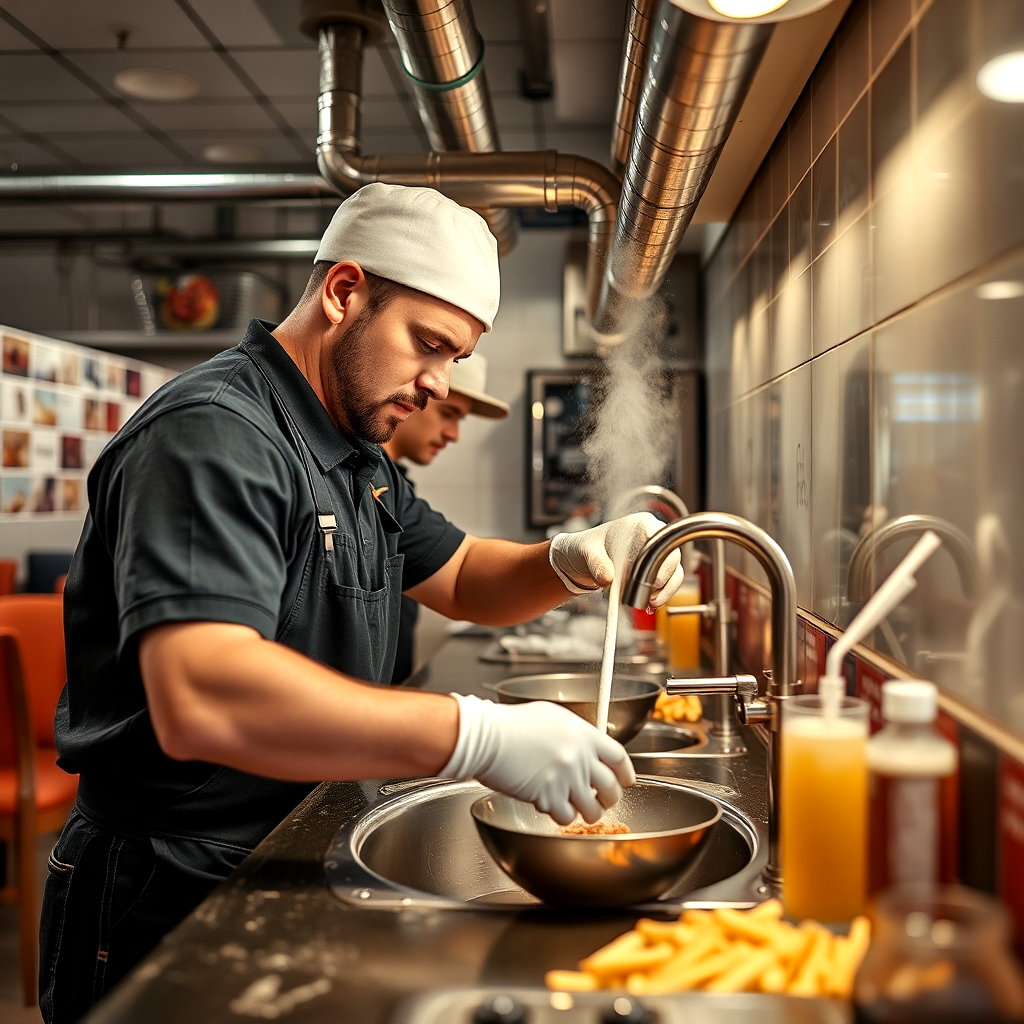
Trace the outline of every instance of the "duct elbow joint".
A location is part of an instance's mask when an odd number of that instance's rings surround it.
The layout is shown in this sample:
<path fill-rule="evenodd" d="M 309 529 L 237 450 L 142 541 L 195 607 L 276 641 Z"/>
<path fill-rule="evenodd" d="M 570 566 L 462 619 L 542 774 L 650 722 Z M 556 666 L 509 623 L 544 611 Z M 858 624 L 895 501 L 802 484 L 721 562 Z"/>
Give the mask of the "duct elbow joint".
<path fill-rule="evenodd" d="M 372 176 L 366 174 L 363 166 L 366 161 L 354 150 L 329 141 L 318 141 L 316 155 L 318 168 L 323 179 L 342 196 L 349 196 L 364 185 L 374 180 Z"/>

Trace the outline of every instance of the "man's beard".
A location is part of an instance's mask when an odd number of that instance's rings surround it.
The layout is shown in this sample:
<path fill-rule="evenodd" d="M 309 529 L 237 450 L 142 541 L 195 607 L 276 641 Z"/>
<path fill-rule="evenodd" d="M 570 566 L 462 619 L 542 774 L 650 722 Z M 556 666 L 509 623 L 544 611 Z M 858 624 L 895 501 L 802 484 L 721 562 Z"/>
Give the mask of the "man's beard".
<path fill-rule="evenodd" d="M 397 392 L 383 399 L 375 398 L 378 374 L 374 358 L 376 342 L 366 336 L 375 318 L 373 309 L 364 308 L 357 316 L 329 357 L 329 381 L 332 399 L 343 416 L 348 430 L 358 437 L 375 444 L 383 444 L 390 440 L 401 421 L 400 417 L 388 409 L 391 403 L 400 403 L 422 411 L 426 406 L 430 396 L 425 392 Z"/>

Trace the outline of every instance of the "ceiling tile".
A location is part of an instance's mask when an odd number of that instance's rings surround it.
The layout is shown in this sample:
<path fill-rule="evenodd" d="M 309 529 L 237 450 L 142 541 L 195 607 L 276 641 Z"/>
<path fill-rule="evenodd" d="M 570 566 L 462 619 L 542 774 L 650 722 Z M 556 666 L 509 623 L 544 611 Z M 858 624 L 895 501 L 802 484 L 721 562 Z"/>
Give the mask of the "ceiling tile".
<path fill-rule="evenodd" d="M 550 28 L 554 49 L 563 40 L 614 40 L 621 48 L 627 17 L 627 0 L 549 0 L 550 10 Z"/>
<path fill-rule="evenodd" d="M 111 105 L 98 100 L 94 102 L 60 104 L 0 105 L 0 112 L 24 130 L 48 135 L 57 132 L 89 132 L 129 131 L 137 128 L 131 120 Z"/>
<path fill-rule="evenodd" d="M 194 100 L 186 103 L 146 103 L 138 102 L 134 105 L 144 116 L 161 129 L 168 131 L 199 129 L 272 129 L 274 124 L 263 108 L 253 101 L 248 100 L 235 103 L 221 103 Z"/>
<path fill-rule="evenodd" d="M 521 97 L 504 94 L 492 97 L 492 103 L 496 119 L 499 126 L 503 131 L 507 128 L 511 130 L 532 130 L 537 102 L 522 99 Z M 552 103 L 548 102 L 542 106 L 550 109 Z"/>
<path fill-rule="evenodd" d="M 200 82 L 200 91 L 198 96 L 203 98 L 244 97 L 249 95 L 244 86 L 217 55 L 211 51 L 200 52 L 160 51 L 137 54 L 127 50 L 105 54 L 79 54 L 72 58 L 77 65 L 109 91 L 117 93 L 113 81 L 115 74 L 122 69 L 132 67 L 156 67 L 174 70 L 191 75 Z"/>
<path fill-rule="evenodd" d="M 289 45 L 316 49 L 316 41 L 304 35 L 299 28 L 300 18 L 300 0 L 255 0 L 256 4 L 262 12 L 268 23 L 272 25 L 283 42 Z"/>
<path fill-rule="evenodd" d="M 383 97 L 393 97 L 397 94 L 380 53 L 381 47 L 376 47 L 366 51 L 364 57 L 362 87 L 364 97 L 378 96 Z M 404 80 L 405 75 L 397 45 L 389 45 L 387 49 L 393 64 L 399 76 Z"/>
<path fill-rule="evenodd" d="M 254 147 L 262 153 L 258 164 L 295 166 L 304 163 L 298 157 L 292 145 L 278 133 L 276 137 L 261 133 L 244 134 L 240 133 L 224 140 Z M 203 152 L 204 148 L 217 140 L 207 139 L 192 139 L 176 134 L 176 141 L 195 156 L 195 165 L 207 168 L 225 167 L 230 168 L 229 164 L 214 164 L 205 159 Z M 313 148 L 311 144 L 308 169 L 313 170 Z"/>
<path fill-rule="evenodd" d="M 283 41 L 253 0 L 190 0 L 193 8 L 220 41 L 227 47 L 257 45 L 281 45 Z"/>
<path fill-rule="evenodd" d="M 415 133 L 410 131 L 405 133 L 385 134 L 370 134 L 367 138 L 367 144 L 363 148 L 369 153 L 391 155 L 414 154 L 428 152 L 427 148 L 420 143 Z"/>
<path fill-rule="evenodd" d="M 84 99 L 96 99 L 95 94 L 47 56 L 37 53 L 22 53 L 0 55 L 0 96 L 6 102 L 21 100 L 52 100 L 56 101 Z"/>
<path fill-rule="evenodd" d="M 6 135 L 0 138 L 0 173 L 10 173 L 13 164 L 17 164 L 19 172 L 36 167 L 68 166 L 67 164 L 51 153 L 17 137 Z M 7 218 L 6 211 L 4 217 L 6 224 Z"/>
<path fill-rule="evenodd" d="M 34 50 L 38 48 L 34 44 L 22 34 L 5 22 L 0 21 L 0 51 L 13 50 Z"/>
<path fill-rule="evenodd" d="M 298 130 L 311 132 L 315 135 L 318 125 L 318 111 L 315 98 L 301 102 L 287 101 L 289 102 L 275 101 L 275 107 L 285 118 L 290 125 Z"/>
<path fill-rule="evenodd" d="M 595 131 L 547 131 L 546 136 L 546 147 L 556 149 L 562 153 L 571 153 L 584 156 L 606 165 L 609 161 L 610 139 L 610 129 Z"/>
<path fill-rule="evenodd" d="M 141 132 L 134 138 L 80 140 L 59 142 L 60 147 L 84 163 L 100 167 L 177 167 L 181 163 L 167 148 Z"/>
<path fill-rule="evenodd" d="M 362 123 L 364 130 L 372 130 L 404 131 L 412 128 L 409 117 L 403 104 L 397 100 L 389 100 L 367 99 L 362 103 Z"/>
<path fill-rule="evenodd" d="M 485 67 L 490 88 L 495 93 L 502 93 L 518 94 L 518 75 L 523 66 L 522 52 L 518 43 L 501 43 L 488 46 L 485 53 Z"/>
<path fill-rule="evenodd" d="M 594 124 L 610 123 L 613 117 L 616 99 L 620 46 L 618 41 L 571 42 L 563 41 L 553 49 L 553 64 L 555 115 L 558 121 Z"/>
<path fill-rule="evenodd" d="M 319 71 L 319 56 L 315 51 L 282 49 L 276 51 L 238 52 L 233 55 L 263 92 L 271 97 L 316 97 L 318 93 Z"/>
<path fill-rule="evenodd" d="M 205 40 L 173 0 L 67 0 L 4 0 L 3 7 L 53 47 L 60 49 L 116 47 L 116 30 L 122 27 L 129 28 L 128 48 L 149 47 L 206 46 Z"/>
<path fill-rule="evenodd" d="M 499 41 L 519 42 L 519 26 L 516 8 L 518 4 L 504 0 L 473 0 L 472 9 L 475 23 L 487 43 Z"/>

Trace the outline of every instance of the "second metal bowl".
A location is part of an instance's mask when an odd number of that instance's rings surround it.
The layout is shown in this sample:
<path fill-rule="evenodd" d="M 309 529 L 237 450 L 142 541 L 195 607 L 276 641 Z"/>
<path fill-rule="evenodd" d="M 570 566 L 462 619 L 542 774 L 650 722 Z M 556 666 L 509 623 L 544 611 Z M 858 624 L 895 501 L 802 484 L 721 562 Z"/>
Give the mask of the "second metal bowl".
<path fill-rule="evenodd" d="M 552 819 L 529 804 L 494 792 L 474 802 L 470 810 L 484 845 L 501 869 L 523 888 L 546 902 L 593 907 L 623 906 L 652 901 L 667 893 L 695 856 L 705 838 L 722 816 L 722 808 L 714 801 L 685 786 L 645 778 L 628 788 L 608 816 L 630 828 L 629 834 L 601 835 L 566 835 Z"/>
<path fill-rule="evenodd" d="M 550 673 L 530 676 L 521 676 L 506 680 L 495 687 L 500 703 L 523 703 L 531 701 L 548 701 L 562 705 L 592 724 L 596 722 L 597 673 Z M 657 681 L 647 678 L 617 674 L 613 677 L 611 701 L 609 709 L 608 734 L 624 745 L 639 734 L 654 709 L 661 687 Z"/>

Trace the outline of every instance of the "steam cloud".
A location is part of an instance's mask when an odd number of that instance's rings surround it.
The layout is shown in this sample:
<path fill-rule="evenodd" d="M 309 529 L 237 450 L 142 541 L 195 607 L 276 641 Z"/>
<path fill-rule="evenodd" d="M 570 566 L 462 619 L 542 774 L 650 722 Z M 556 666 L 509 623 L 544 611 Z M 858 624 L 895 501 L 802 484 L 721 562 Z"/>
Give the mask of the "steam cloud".
<path fill-rule="evenodd" d="M 640 485 L 661 484 L 671 454 L 674 417 L 658 344 L 664 333 L 664 311 L 659 300 L 652 300 L 641 307 L 624 341 L 612 350 L 604 362 L 604 375 L 598 386 L 599 401 L 592 430 L 582 445 L 588 459 L 588 472 L 594 496 L 607 518 L 626 494 Z"/>

